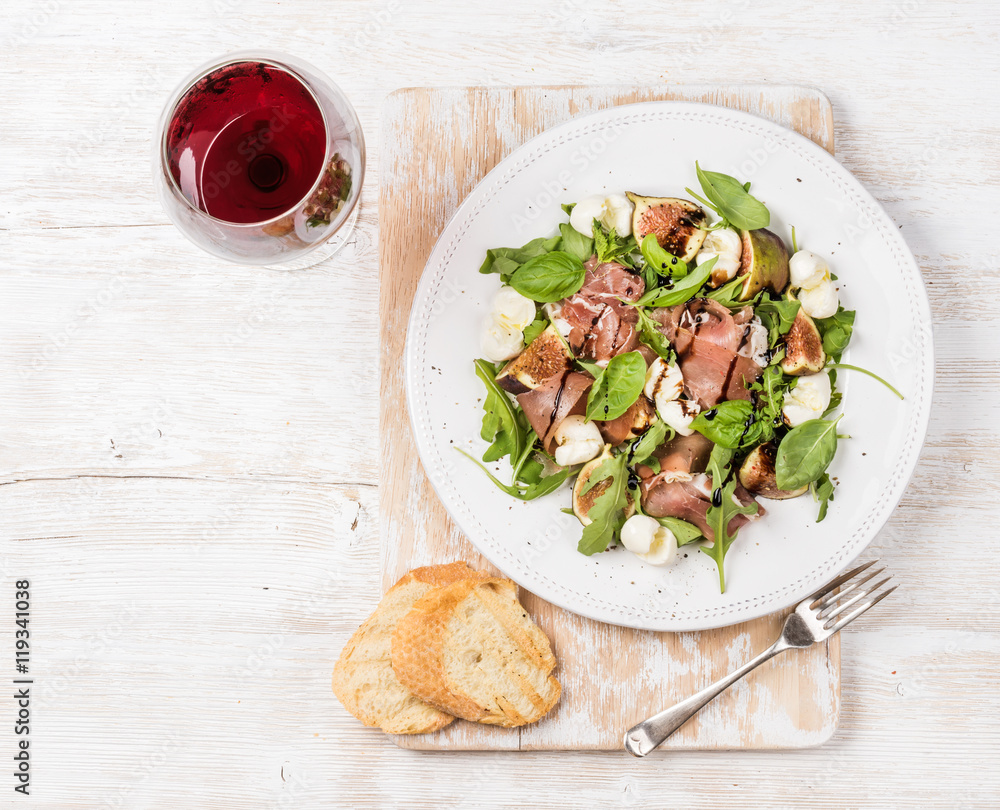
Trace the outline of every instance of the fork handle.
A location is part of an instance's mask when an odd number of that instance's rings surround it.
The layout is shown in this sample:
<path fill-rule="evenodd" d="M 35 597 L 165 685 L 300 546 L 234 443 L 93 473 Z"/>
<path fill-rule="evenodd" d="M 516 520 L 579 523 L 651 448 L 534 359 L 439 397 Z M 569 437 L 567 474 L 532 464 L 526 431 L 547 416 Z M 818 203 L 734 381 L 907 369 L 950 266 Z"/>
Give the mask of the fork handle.
<path fill-rule="evenodd" d="M 758 666 L 791 647 L 781 637 L 775 644 L 738 669 L 688 698 L 636 725 L 627 732 L 624 741 L 624 748 L 636 757 L 643 757 L 650 753 L 717 696 Z"/>

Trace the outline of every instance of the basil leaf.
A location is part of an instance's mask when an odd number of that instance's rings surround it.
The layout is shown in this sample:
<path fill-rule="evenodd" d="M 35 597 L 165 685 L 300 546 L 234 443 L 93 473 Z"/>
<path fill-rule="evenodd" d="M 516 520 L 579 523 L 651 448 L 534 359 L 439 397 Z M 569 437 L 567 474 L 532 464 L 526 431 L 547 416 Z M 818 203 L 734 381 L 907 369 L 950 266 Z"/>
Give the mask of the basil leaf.
<path fill-rule="evenodd" d="M 584 494 L 604 480 L 611 481 L 595 500 L 588 513 L 591 523 L 584 527 L 577 551 L 588 556 L 603 551 L 613 542 L 624 521 L 624 511 L 628 503 L 627 492 L 626 455 L 622 454 L 615 457 L 607 459 L 592 473 L 584 489 Z"/>
<path fill-rule="evenodd" d="M 694 296 L 708 279 L 718 258 L 714 257 L 699 265 L 683 279 L 675 284 L 657 288 L 648 292 L 632 305 L 636 306 L 663 307 L 674 306 L 685 302 Z"/>
<path fill-rule="evenodd" d="M 725 221 L 741 230 L 752 230 L 766 228 L 770 222 L 769 211 L 761 202 L 749 194 L 745 186 L 733 177 L 720 173 L 702 170 L 696 160 L 696 172 L 705 195 L 714 205 Z"/>
<path fill-rule="evenodd" d="M 547 239 L 542 237 L 532 240 L 520 248 L 497 248 L 488 250 L 485 260 L 478 271 L 483 274 L 498 273 L 502 275 L 513 274 L 517 267 L 531 259 L 555 250 L 561 240 L 561 236 L 555 236 Z"/>
<path fill-rule="evenodd" d="M 697 431 L 717 445 L 729 449 L 737 449 L 757 444 L 766 439 L 773 430 L 771 426 L 759 419 L 751 403 L 745 400 L 740 399 L 723 402 L 710 410 L 699 413 L 691 424 L 691 428 Z"/>
<path fill-rule="evenodd" d="M 577 203 L 571 203 L 567 204 L 565 203 L 561 205 L 561 210 L 568 215 L 571 215 L 573 210 Z"/>
<path fill-rule="evenodd" d="M 657 275 L 679 280 L 688 274 L 689 268 L 688 264 L 665 250 L 659 244 L 655 234 L 651 233 L 645 236 L 640 246 L 640 250 L 647 267 L 651 267 Z"/>
<path fill-rule="evenodd" d="M 781 489 L 794 490 L 818 480 L 833 460 L 837 447 L 837 424 L 842 417 L 832 421 L 819 419 L 808 421 L 792 429 L 782 440 L 778 448 L 775 465 L 777 487 Z"/>
<path fill-rule="evenodd" d="M 856 315 L 856 311 L 848 311 L 841 307 L 835 315 L 825 319 L 816 319 L 815 323 L 822 337 L 824 352 L 835 362 L 839 362 L 851 339 Z"/>
<path fill-rule="evenodd" d="M 668 529 L 673 533 L 677 540 L 678 547 L 684 546 L 702 538 L 703 534 L 699 528 L 688 522 L 675 517 L 666 516 L 654 518 L 662 526 Z"/>
<path fill-rule="evenodd" d="M 526 297 L 541 303 L 553 303 L 569 296 L 578 291 L 584 283 L 585 271 L 582 260 L 564 251 L 554 251 L 528 260 L 510 278 L 510 286 Z"/>
<path fill-rule="evenodd" d="M 560 231 L 562 238 L 561 249 L 585 262 L 593 256 L 594 252 L 594 240 L 581 234 L 567 222 L 560 224 Z"/>
<path fill-rule="evenodd" d="M 636 401 L 641 394 L 645 383 L 646 367 L 645 361 L 639 352 L 634 351 L 614 356 L 592 386 L 587 403 L 586 416 L 588 420 L 610 421 L 623 415 Z"/>
<path fill-rule="evenodd" d="M 487 388 L 487 395 L 483 403 L 485 413 L 480 434 L 482 439 L 492 443 L 483 456 L 484 461 L 489 462 L 498 460 L 508 455 L 515 459 L 520 458 L 525 446 L 525 434 L 517 417 L 513 404 L 506 394 L 496 383 L 493 365 L 483 360 L 475 360 L 475 372 Z"/>

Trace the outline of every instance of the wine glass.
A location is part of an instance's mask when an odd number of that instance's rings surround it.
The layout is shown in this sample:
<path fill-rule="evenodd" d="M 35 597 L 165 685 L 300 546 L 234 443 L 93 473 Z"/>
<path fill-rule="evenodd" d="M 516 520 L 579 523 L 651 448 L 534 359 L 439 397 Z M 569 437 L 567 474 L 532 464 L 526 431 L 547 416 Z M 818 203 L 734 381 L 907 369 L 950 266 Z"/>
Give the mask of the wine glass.
<path fill-rule="evenodd" d="M 299 269 L 321 262 L 342 247 L 354 225 L 365 169 L 365 150 L 363 134 L 355 110 L 337 86 L 312 66 L 284 54 L 255 51 L 233 53 L 200 67 L 175 90 L 161 114 L 154 152 L 154 182 L 166 213 L 188 239 L 214 255 L 237 263 Z"/>

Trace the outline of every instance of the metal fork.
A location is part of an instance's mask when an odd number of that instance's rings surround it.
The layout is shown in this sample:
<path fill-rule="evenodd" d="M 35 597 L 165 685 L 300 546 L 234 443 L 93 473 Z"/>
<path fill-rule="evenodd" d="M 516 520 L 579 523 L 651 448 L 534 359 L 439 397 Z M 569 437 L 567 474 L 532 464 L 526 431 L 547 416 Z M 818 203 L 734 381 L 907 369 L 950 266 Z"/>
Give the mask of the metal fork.
<path fill-rule="evenodd" d="M 793 648 L 804 648 L 827 639 L 892 593 L 899 586 L 894 586 L 875 595 L 890 579 L 891 575 L 864 589 L 865 585 L 886 569 L 882 568 L 857 578 L 878 561 L 873 560 L 839 576 L 819 591 L 802 601 L 786 619 L 781 636 L 772 646 L 740 668 L 694 695 L 635 726 L 625 734 L 624 748 L 636 757 L 644 757 L 655 749 L 718 695 L 760 665 L 780 653 Z"/>

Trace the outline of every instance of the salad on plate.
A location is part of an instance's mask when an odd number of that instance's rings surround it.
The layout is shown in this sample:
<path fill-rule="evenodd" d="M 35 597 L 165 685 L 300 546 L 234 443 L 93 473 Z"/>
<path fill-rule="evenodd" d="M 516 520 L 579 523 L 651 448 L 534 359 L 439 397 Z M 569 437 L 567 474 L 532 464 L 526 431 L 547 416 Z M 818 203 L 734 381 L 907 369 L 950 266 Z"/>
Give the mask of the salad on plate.
<path fill-rule="evenodd" d="M 565 508 L 583 524 L 578 552 L 589 556 L 620 545 L 652 566 L 676 562 L 679 547 L 696 543 L 718 566 L 720 590 L 726 591 L 724 559 L 743 526 L 766 515 L 761 501 L 811 496 L 822 522 L 834 497 L 836 482 L 827 472 L 845 435 L 836 375 L 846 369 L 863 372 L 894 388 L 871 372 L 840 362 L 854 330 L 855 312 L 844 308 L 827 259 L 797 247 L 793 228 L 790 247 L 771 230 L 769 209 L 750 193 L 750 184 L 696 165 L 701 194 L 685 189 L 692 199 L 615 193 L 588 197 L 563 208 L 568 218 L 553 236 L 536 238 L 522 247 L 489 249 L 479 272 L 498 275 L 500 283 L 482 333 L 482 359 L 475 360 L 475 372 L 486 388 L 481 436 L 489 445 L 480 461 L 466 452 L 507 495 L 526 501 L 546 496 L 572 480 L 572 500 Z M 505 459 L 510 463 L 509 484 L 485 466 Z"/>

